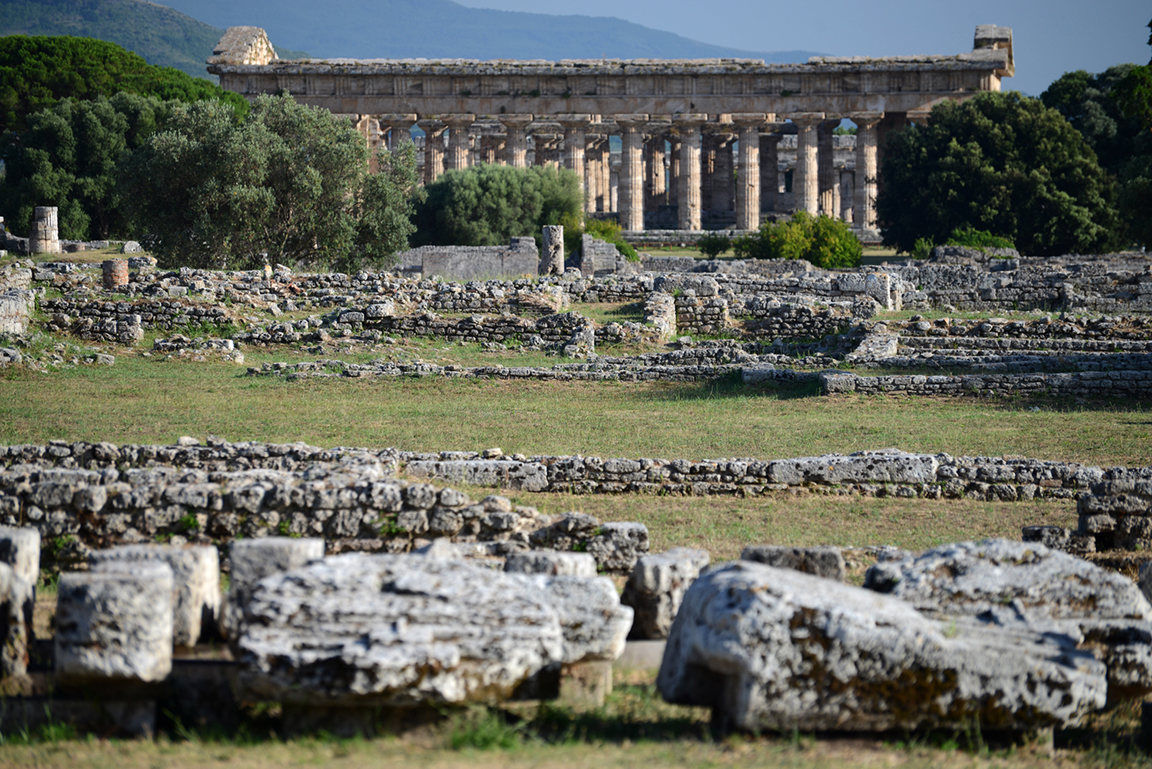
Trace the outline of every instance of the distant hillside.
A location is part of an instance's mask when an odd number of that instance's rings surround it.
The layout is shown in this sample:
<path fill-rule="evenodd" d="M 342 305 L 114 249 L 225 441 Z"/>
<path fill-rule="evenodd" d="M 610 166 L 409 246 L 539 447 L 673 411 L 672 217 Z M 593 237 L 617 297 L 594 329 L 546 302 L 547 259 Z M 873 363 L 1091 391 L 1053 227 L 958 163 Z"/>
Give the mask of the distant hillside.
<path fill-rule="evenodd" d="M 141 56 L 150 64 L 173 67 L 194 77 L 209 78 L 205 62 L 224 31 L 190 17 L 171 8 L 140 0 L 0 0 L 0 36 L 17 34 L 36 35 L 66 35 L 95 38 L 115 43 Z M 281 50 L 286 59 L 306 56 L 300 52 Z"/>
<path fill-rule="evenodd" d="M 816 53 L 804 51 L 757 53 L 706 44 L 614 18 L 581 16 L 558 16 L 467 8 L 449 0 L 303 0 L 164 0 L 168 6 L 218 27 L 247 25 L 265 28 L 273 44 L 307 49 L 315 57 L 403 58 L 424 57 L 551 59 L 578 58 L 690 58 L 733 57 L 757 58 L 775 62 L 803 62 Z"/>

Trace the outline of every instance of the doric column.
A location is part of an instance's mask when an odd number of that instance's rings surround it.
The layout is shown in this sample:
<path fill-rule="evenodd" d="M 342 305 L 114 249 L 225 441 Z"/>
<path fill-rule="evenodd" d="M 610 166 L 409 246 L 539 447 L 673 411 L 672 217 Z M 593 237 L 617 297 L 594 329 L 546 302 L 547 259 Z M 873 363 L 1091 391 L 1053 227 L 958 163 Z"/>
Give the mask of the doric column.
<path fill-rule="evenodd" d="M 838 192 L 839 190 L 839 202 L 838 215 L 841 220 L 850 223 L 852 220 L 852 201 L 854 193 L 854 176 L 853 172 L 847 168 L 838 169 L 839 179 Z"/>
<path fill-rule="evenodd" d="M 586 189 L 586 212 L 593 213 L 605 210 L 605 197 L 607 190 L 603 181 L 603 168 L 607 161 L 605 157 L 607 144 L 607 139 L 601 134 L 587 134 L 588 143 L 585 155 L 586 161 L 585 181 Z"/>
<path fill-rule="evenodd" d="M 643 152 L 644 164 L 645 190 L 645 211 L 656 211 L 658 206 L 666 204 L 667 194 L 665 160 L 665 143 L 664 132 L 667 128 L 667 124 L 655 124 L 649 123 L 648 130 L 657 132 L 645 139 Z"/>
<path fill-rule="evenodd" d="M 443 136 L 447 126 L 443 121 L 437 118 L 425 118 L 417 121 L 417 125 L 425 132 L 424 153 L 424 171 L 423 175 L 425 185 L 433 184 L 444 171 L 444 147 Z"/>
<path fill-rule="evenodd" d="M 819 200 L 819 213 L 835 218 L 837 209 L 836 202 L 835 187 L 837 179 L 834 163 L 834 129 L 840 124 L 840 118 L 826 115 L 826 120 L 820 123 L 817 129 L 818 158 Z"/>
<path fill-rule="evenodd" d="M 592 116 L 588 114 L 566 114 L 557 116 L 557 120 L 564 129 L 564 166 L 576 173 L 583 188 L 585 172 L 586 132 L 592 121 Z"/>
<path fill-rule="evenodd" d="M 501 115 L 499 119 L 506 129 L 507 134 L 506 145 L 506 164 L 516 168 L 527 168 L 527 138 L 526 131 L 527 127 L 533 120 L 533 115 L 515 115 Z"/>
<path fill-rule="evenodd" d="M 793 181 L 793 189 L 797 211 L 805 211 L 814 216 L 818 214 L 819 196 L 817 127 L 824 118 L 824 113 L 796 113 L 788 116 L 797 127 L 797 158 Z"/>
<path fill-rule="evenodd" d="M 387 126 L 389 130 L 388 142 L 387 146 L 390 150 L 395 149 L 404 141 L 411 141 L 411 129 L 417 122 L 417 114 L 386 114 L 378 116 L 381 126 Z"/>
<path fill-rule="evenodd" d="M 770 213 L 776 211 L 778 195 L 780 187 L 778 146 L 782 136 L 780 132 L 784 124 L 780 122 L 769 122 L 765 132 L 760 137 L 761 191 L 760 189 L 761 211 Z"/>
<path fill-rule="evenodd" d="M 619 177 L 619 220 L 622 231 L 642 231 L 644 227 L 643 146 L 644 139 L 643 130 L 648 121 L 648 114 L 616 115 L 616 122 L 620 127 L 622 135 L 622 144 L 621 165 Z"/>
<path fill-rule="evenodd" d="M 673 121 L 679 132 L 680 140 L 678 201 L 679 228 L 683 230 L 701 230 L 701 128 L 707 120 L 707 114 L 680 114 L 675 117 Z"/>
<path fill-rule="evenodd" d="M 857 124 L 856 147 L 856 161 L 853 222 L 855 227 L 865 231 L 876 231 L 875 205 L 877 170 L 877 135 L 876 128 L 884 116 L 882 112 L 853 113 L 850 118 Z"/>
<path fill-rule="evenodd" d="M 732 120 L 738 130 L 738 140 L 739 152 L 736 189 L 736 229 L 755 230 L 759 228 L 760 220 L 760 130 L 767 120 L 767 115 L 762 113 L 741 113 L 732 115 Z"/>
<path fill-rule="evenodd" d="M 715 155 L 712 182 L 712 202 L 711 209 L 715 212 L 726 213 L 735 209 L 735 167 L 733 155 L 733 146 L 736 140 L 736 134 L 731 132 L 731 124 L 726 122 L 718 124 L 718 129 L 715 135 Z"/>
<path fill-rule="evenodd" d="M 494 134 L 486 133 L 481 135 L 480 148 L 480 162 L 487 164 L 496 164 L 502 161 L 505 155 L 506 143 L 506 136 L 502 134 Z"/>
<path fill-rule="evenodd" d="M 668 134 L 668 175 L 666 181 L 668 206 L 677 206 L 679 199 L 680 175 L 680 154 L 681 140 L 678 132 L 674 131 Z"/>
<path fill-rule="evenodd" d="M 445 121 L 449 129 L 449 148 L 445 164 L 446 170 L 462 170 L 468 167 L 471 149 L 469 133 L 468 129 L 475 120 L 475 114 L 455 114 L 445 116 Z"/>

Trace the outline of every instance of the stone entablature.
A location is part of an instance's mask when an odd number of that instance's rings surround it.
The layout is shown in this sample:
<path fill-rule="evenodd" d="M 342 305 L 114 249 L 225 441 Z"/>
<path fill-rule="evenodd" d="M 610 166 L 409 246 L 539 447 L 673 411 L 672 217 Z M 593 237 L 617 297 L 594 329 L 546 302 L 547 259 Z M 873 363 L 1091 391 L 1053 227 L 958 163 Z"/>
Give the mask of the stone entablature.
<path fill-rule="evenodd" d="M 220 77 L 222 87 L 247 96 L 287 90 L 295 99 L 343 113 L 491 114 L 636 113 L 643 111 L 656 114 L 755 112 L 775 113 L 872 111 L 906 112 L 927 109 L 939 101 L 986 90 L 999 90 L 1002 74 L 1012 74 L 1011 49 L 984 48 L 953 56 L 815 58 L 806 64 L 769 64 L 752 59 L 518 61 L 343 59 L 308 61 L 273 60 L 266 64 L 227 61 L 224 54 L 210 60 L 209 72 Z"/>

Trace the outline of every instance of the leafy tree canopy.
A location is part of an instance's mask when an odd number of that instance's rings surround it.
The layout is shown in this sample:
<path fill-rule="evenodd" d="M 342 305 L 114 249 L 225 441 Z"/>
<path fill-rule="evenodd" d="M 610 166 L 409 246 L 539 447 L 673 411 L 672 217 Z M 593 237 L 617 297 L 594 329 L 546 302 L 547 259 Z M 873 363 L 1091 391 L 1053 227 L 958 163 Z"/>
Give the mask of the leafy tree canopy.
<path fill-rule="evenodd" d="M 66 239 L 86 240 L 127 234 L 127 225 L 119 209 L 116 193 L 116 167 L 126 152 L 143 144 L 165 118 L 174 103 L 129 93 L 118 93 L 109 99 L 102 96 L 93 101 L 63 100 L 53 108 L 29 116 L 27 130 L 19 137 L 10 136 L 4 147 L 5 175 L 0 181 L 0 211 L 16 232 L 30 232 L 35 206 L 52 205 L 59 208 L 60 235 Z"/>
<path fill-rule="evenodd" d="M 545 224 L 561 224 L 562 217 L 579 220 L 582 202 L 578 179 L 572 170 L 551 167 L 515 168 L 508 166 L 483 164 L 463 170 L 449 171 L 427 188 L 427 199 L 417 209 L 414 220 L 417 230 L 413 240 L 416 245 L 506 245 L 511 237 L 537 235 Z"/>
<path fill-rule="evenodd" d="M 350 124 L 325 110 L 299 105 L 289 97 L 258 97 L 247 120 L 237 125 L 228 106 L 211 100 L 175 106 L 169 122 L 128 159 L 121 172 L 119 187 L 130 222 L 165 266 L 192 266 L 216 269 L 254 269 L 268 261 L 349 270 L 364 264 L 387 265 L 396 251 L 406 247 L 413 202 L 417 196 L 415 151 L 409 142 L 396 153 L 380 153 L 381 173 L 368 175 L 366 142 Z"/>
<path fill-rule="evenodd" d="M 150 65 L 142 58 L 114 44 L 91 38 L 13 35 L 0 38 L 0 132 L 14 131 L 20 133 L 25 130 L 27 116 L 53 106 L 60 100 L 69 97 L 84 100 L 126 92 L 188 102 L 210 99 L 226 101 L 239 117 L 247 113 L 248 105 L 243 98 L 208 81 L 192 77 L 175 69 Z"/>
<path fill-rule="evenodd" d="M 934 108 L 926 126 L 913 126 L 889 137 L 881 167 L 877 211 L 885 244 L 910 253 L 919 238 L 942 243 L 957 227 L 972 227 L 1011 239 L 1023 254 L 1099 253 L 1113 250 L 1122 244 L 1120 219 L 1115 208 L 1115 183 L 1101 168 L 1087 142 L 1060 113 L 1041 102 L 1013 92 L 983 93 L 963 103 L 946 102 Z"/>

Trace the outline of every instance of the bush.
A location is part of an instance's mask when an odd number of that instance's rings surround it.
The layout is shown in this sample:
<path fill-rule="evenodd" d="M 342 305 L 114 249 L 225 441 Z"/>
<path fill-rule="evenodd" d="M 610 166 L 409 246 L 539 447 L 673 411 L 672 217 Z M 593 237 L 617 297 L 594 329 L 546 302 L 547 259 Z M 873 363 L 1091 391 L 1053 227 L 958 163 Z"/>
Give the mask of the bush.
<path fill-rule="evenodd" d="M 717 233 L 706 233 L 697 240 L 696 244 L 697 248 L 701 253 L 710 258 L 714 258 L 725 252 L 732 248 L 732 241 L 729 236 Z"/>
<path fill-rule="evenodd" d="M 567 215 L 577 221 L 583 209 L 578 177 L 571 170 L 552 167 L 515 168 L 508 166 L 483 164 L 466 169 L 449 171 L 426 188 L 427 198 L 416 210 L 413 219 L 416 230 L 413 240 L 414 245 L 506 245 L 513 236 L 538 236 L 544 225 L 560 224 Z"/>
<path fill-rule="evenodd" d="M 859 266 L 862 255 L 862 245 L 844 222 L 822 215 L 814 217 L 805 212 L 797 212 L 790 221 L 775 223 L 765 223 L 758 232 L 741 236 L 733 241 L 733 251 L 739 258 L 762 259 L 804 259 L 823 270 Z"/>
<path fill-rule="evenodd" d="M 641 261 L 639 255 L 633 246 L 625 241 L 621 235 L 622 230 L 616 220 L 606 219 L 593 219 L 586 222 L 584 233 L 614 245 L 617 249 L 628 261 L 635 262 Z"/>
<path fill-rule="evenodd" d="M 1006 238 L 998 236 L 983 230 L 978 230 L 969 225 L 955 228 L 946 242 L 946 245 L 964 246 L 981 250 L 994 249 L 1015 249 L 1013 242 Z"/>
<path fill-rule="evenodd" d="M 166 128 L 156 134 L 121 168 L 119 187 L 129 219 L 165 267 L 190 266 L 213 269 L 255 269 L 268 261 L 349 270 L 361 264 L 388 265 L 393 254 L 406 246 L 413 200 L 417 197 L 414 147 L 406 145 L 396 153 L 380 153 L 381 173 L 369 175 L 365 141 L 349 123 L 325 110 L 300 105 L 289 97 L 260 96 L 246 121 L 236 124 L 232 110 L 218 101 L 176 106 Z"/>

